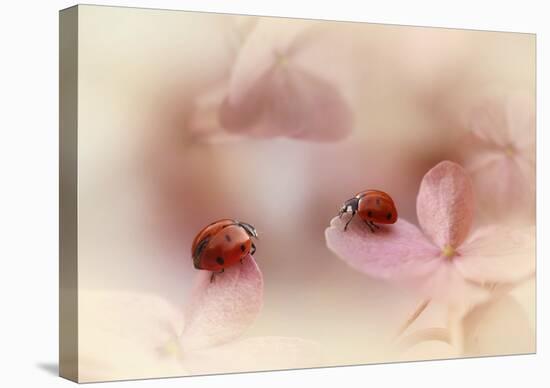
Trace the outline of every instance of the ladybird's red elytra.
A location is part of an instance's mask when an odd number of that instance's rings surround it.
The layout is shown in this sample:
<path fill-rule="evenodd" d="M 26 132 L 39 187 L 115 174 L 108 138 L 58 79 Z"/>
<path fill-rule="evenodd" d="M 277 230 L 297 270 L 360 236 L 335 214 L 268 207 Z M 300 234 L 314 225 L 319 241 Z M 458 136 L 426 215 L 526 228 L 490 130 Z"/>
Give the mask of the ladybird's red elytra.
<path fill-rule="evenodd" d="M 339 212 L 340 218 L 344 213 L 351 212 L 351 216 L 345 225 L 344 232 L 356 214 L 360 217 L 373 233 L 380 227 L 375 223 L 382 224 L 392 224 L 396 222 L 398 217 L 397 211 L 393 199 L 385 192 L 378 190 L 367 190 L 359 193 L 353 198 L 346 201 L 341 208 Z"/>
<path fill-rule="evenodd" d="M 194 267 L 200 270 L 206 270 L 221 273 L 224 269 L 234 265 L 240 262 L 249 254 L 254 254 L 256 247 L 251 238 L 257 238 L 258 236 L 254 227 L 250 224 L 230 219 L 223 219 L 214 222 L 203 228 L 196 236 L 192 244 L 192 255 Z"/>

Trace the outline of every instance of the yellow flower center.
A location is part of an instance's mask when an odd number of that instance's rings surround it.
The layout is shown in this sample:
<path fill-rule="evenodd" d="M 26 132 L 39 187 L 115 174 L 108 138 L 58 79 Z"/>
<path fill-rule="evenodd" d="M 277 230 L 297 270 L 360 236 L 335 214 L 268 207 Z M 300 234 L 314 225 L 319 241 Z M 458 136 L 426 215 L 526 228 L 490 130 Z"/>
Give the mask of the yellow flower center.
<path fill-rule="evenodd" d="M 285 54 L 277 53 L 276 56 L 276 66 L 282 67 L 288 64 L 288 59 Z"/>
<path fill-rule="evenodd" d="M 445 245 L 442 250 L 442 255 L 447 258 L 452 258 L 455 254 L 455 250 L 452 246 L 448 245 Z"/>
<path fill-rule="evenodd" d="M 166 344 L 161 345 L 158 349 L 159 354 L 164 357 L 176 358 L 181 359 L 182 357 L 182 352 L 181 347 L 177 339 L 178 338 L 173 338 L 169 340 L 165 343 Z"/>
<path fill-rule="evenodd" d="M 505 148 L 505 152 L 508 157 L 513 157 L 515 155 L 516 151 L 516 150 L 513 145 L 509 145 Z"/>

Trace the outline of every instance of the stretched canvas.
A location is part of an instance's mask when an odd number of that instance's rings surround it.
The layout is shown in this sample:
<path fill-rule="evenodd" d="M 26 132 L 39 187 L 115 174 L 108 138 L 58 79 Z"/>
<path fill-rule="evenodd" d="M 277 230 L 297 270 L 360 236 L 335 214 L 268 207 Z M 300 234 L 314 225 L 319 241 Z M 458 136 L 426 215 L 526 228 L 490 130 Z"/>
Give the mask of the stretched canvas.
<path fill-rule="evenodd" d="M 535 35 L 528 34 L 119 7 L 80 5 L 60 11 L 60 376 L 81 382 L 198 375 L 531 353 L 535 350 Z"/>

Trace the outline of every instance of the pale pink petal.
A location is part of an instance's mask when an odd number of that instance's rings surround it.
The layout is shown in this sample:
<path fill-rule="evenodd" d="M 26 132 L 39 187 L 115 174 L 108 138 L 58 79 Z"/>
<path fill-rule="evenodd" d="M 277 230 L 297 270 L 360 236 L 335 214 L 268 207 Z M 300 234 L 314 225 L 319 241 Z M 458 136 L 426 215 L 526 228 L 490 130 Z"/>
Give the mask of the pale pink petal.
<path fill-rule="evenodd" d="M 219 120 L 222 126 L 229 131 L 256 137 L 269 137 L 284 136 L 303 139 L 322 141 L 338 140 L 346 136 L 351 130 L 353 120 L 350 107 L 336 85 L 327 78 L 321 77 L 306 69 L 295 59 L 312 41 L 310 31 L 316 32 L 317 23 L 309 21 L 268 20 L 261 20 L 248 37 L 239 54 L 232 71 L 227 97 L 220 107 Z"/>
<path fill-rule="evenodd" d="M 479 213 L 488 215 L 494 220 L 501 220 L 513 217 L 532 218 L 534 214 L 535 196 L 535 168 L 518 156 L 509 156 L 502 154 L 490 163 L 481 168 L 471 172 L 472 179 L 474 183 Z"/>
<path fill-rule="evenodd" d="M 524 309 L 515 299 L 507 295 L 491 300 L 472 309 L 465 317 L 463 321 L 464 341 L 465 356 L 476 356 L 499 355 L 533 353 L 536 349 L 536 339 Z"/>
<path fill-rule="evenodd" d="M 519 225 L 513 228 L 505 226 L 490 226 L 477 231 L 458 249 L 459 255 L 454 258 L 455 264 L 464 276 L 478 283 L 508 283 L 521 280 L 535 272 L 535 230 L 534 226 Z"/>
<path fill-rule="evenodd" d="M 323 359 L 320 347 L 317 343 L 299 338 L 283 337 L 255 337 L 229 343 L 225 345 L 193 352 L 185 361 L 185 367 L 193 374 L 225 373 L 302 368 L 307 368 L 320 366 Z"/>
<path fill-rule="evenodd" d="M 498 164 L 504 157 L 504 156 L 501 150 L 476 149 L 474 152 L 467 152 L 467 158 L 464 162 L 464 167 L 471 175 L 491 168 Z M 469 143 L 467 147 L 471 148 Z"/>
<path fill-rule="evenodd" d="M 260 18 L 247 35 L 235 61 L 231 74 L 230 80 L 228 100 L 231 104 L 240 104 L 250 90 L 262 77 L 281 57 L 289 54 L 289 51 L 296 37 L 316 23 L 312 21 Z"/>
<path fill-rule="evenodd" d="M 458 247 L 468 235 L 473 220 L 474 206 L 474 199 L 472 183 L 464 168 L 454 162 L 443 161 L 430 170 L 423 178 L 417 198 L 417 215 L 421 227 L 437 246 L 443 248 L 448 245 L 454 248 Z"/>
<path fill-rule="evenodd" d="M 426 276 L 419 278 L 402 282 L 401 284 L 415 290 L 418 295 L 446 305 L 451 306 L 459 313 L 463 313 L 475 305 L 486 300 L 490 295 L 488 291 L 479 286 L 467 281 L 456 267 L 454 261 L 443 257 L 439 257 L 439 264 L 436 269 Z"/>
<path fill-rule="evenodd" d="M 352 267 L 371 276 L 381 278 L 405 278 L 419 276 L 431 272 L 438 266 L 440 250 L 428 241 L 417 227 L 400 218 L 394 225 L 381 225 L 381 229 L 372 234 L 369 229 L 357 216 L 345 231 L 343 230 L 347 217 L 335 217 L 325 232 L 327 246 L 339 257 Z"/>
<path fill-rule="evenodd" d="M 222 273 L 216 275 L 211 283 L 211 271 L 202 271 L 198 272 L 195 286 L 185 312 L 185 326 L 180 341 L 183 352 L 187 353 L 192 350 L 223 344 L 240 336 L 253 322 L 261 309 L 263 296 L 263 277 L 254 259 L 249 255 L 244 259 L 243 264 L 238 264 L 228 268 Z"/>
<path fill-rule="evenodd" d="M 183 326 L 183 313 L 163 299 L 151 294 L 116 291 L 103 291 L 81 290 L 79 294 L 79 381 L 83 382 L 158 377 L 179 376 L 188 374 L 181 363 L 176 346 L 169 346 L 177 343 L 177 337 Z"/>
<path fill-rule="evenodd" d="M 508 125 L 505 107 L 501 98 L 492 97 L 484 100 L 477 104 L 471 111 L 467 126 L 478 139 L 490 146 L 493 145 L 503 148 L 509 145 L 511 141 L 510 135 L 508 131 Z"/>
<path fill-rule="evenodd" d="M 517 93 L 510 96 L 506 99 L 504 109 L 506 109 L 507 129 L 510 135 L 511 142 L 516 148 L 529 153 L 534 153 L 535 149 L 535 137 L 536 133 L 535 120 L 535 101 L 532 95 L 525 93 Z"/>
<path fill-rule="evenodd" d="M 290 63 L 273 66 L 249 89 L 244 97 L 238 102 L 232 103 L 228 98 L 222 104 L 220 112 L 220 121 L 223 127 L 232 132 L 245 133 L 251 136 L 262 137 L 270 137 L 283 136 L 318 141 L 334 141 L 345 137 L 351 132 L 353 121 L 351 110 L 344 98 L 335 85 L 301 69 L 298 65 Z"/>

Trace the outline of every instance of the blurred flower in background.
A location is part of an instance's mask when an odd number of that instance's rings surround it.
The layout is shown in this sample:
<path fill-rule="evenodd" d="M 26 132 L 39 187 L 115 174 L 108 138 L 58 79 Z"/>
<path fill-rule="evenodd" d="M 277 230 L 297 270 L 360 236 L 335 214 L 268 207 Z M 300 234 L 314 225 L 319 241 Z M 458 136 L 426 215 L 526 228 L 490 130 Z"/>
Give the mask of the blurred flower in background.
<path fill-rule="evenodd" d="M 322 28 L 322 23 L 307 23 L 302 24 L 276 19 L 261 21 L 246 40 L 237 57 L 230 77 L 228 94 L 221 105 L 220 118 L 221 125 L 230 132 L 247 134 L 261 137 L 284 136 L 306 140 L 319 141 L 338 140 L 348 135 L 352 128 L 352 112 L 337 85 L 329 79 L 324 79 L 315 73 L 315 68 L 325 65 L 308 55 L 307 46 L 316 41 L 308 30 Z M 316 36 L 317 40 L 322 40 L 323 36 Z M 330 48 L 338 50 L 342 48 Z"/>
<path fill-rule="evenodd" d="M 529 95 L 516 93 L 502 96 L 494 95 L 475 104 L 466 119 L 467 133 L 460 148 L 465 166 L 473 178 L 479 202 L 480 212 L 497 220 L 504 220 L 514 218 L 517 223 L 519 219 L 529 223 L 534 221 L 535 204 L 535 119 L 534 102 Z"/>
<path fill-rule="evenodd" d="M 347 43 L 334 48 L 331 38 L 331 27 L 320 22 L 278 19 L 260 19 L 251 26 L 250 22 L 242 35 L 228 78 L 197 96 L 197 104 L 188 123 L 193 135 L 203 140 L 222 135 L 220 129 L 230 133 L 260 138 L 285 137 L 321 142 L 340 140 L 349 134 L 353 126 L 353 114 L 347 98 L 343 94 L 337 71 L 326 67 L 326 63 L 320 62 L 318 57 L 319 45 L 326 41 L 325 50 L 332 57 L 351 55 Z"/>

